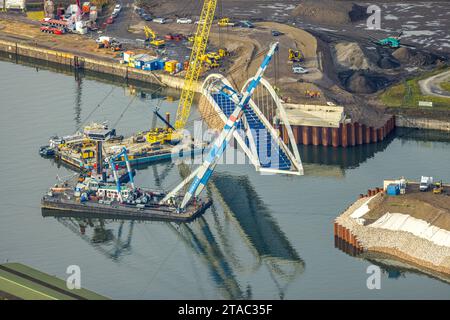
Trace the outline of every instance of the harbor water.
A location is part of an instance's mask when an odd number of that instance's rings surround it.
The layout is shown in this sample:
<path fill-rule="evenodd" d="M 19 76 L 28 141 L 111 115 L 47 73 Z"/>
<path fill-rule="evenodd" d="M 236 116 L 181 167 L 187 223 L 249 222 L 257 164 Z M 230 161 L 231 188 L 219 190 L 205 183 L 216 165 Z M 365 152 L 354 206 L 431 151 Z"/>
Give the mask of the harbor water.
<path fill-rule="evenodd" d="M 333 220 L 363 192 L 381 185 L 383 178 L 406 177 L 417 180 L 422 174 L 450 182 L 450 134 L 441 132 L 396 129 L 395 133 L 381 143 L 343 149 L 306 146 L 299 147 L 305 169 L 305 176 L 259 175 L 251 165 L 219 165 L 208 188 L 214 204 L 202 217 L 189 224 L 101 220 L 94 217 L 84 218 L 43 216 L 40 207 L 40 198 L 57 180 L 74 174 L 71 169 L 39 156 L 38 150 L 53 134 L 71 134 L 81 125 L 90 121 L 106 121 L 124 135 L 150 128 L 153 123 L 153 109 L 159 105 L 161 113 L 170 112 L 173 120 L 177 106 L 178 92 L 156 87 L 141 88 L 71 72 L 63 72 L 43 67 L 0 61 L 1 114 L 0 119 L 1 180 L 0 191 L 0 262 L 19 262 L 65 279 L 68 266 L 77 264 L 81 269 L 81 285 L 100 294 L 117 299 L 390 299 L 450 299 L 450 284 L 417 271 L 411 265 L 381 263 L 381 289 L 369 290 L 367 286 L 367 268 L 376 262 L 350 256 L 334 247 Z M 169 189 L 181 181 L 180 167 L 170 162 L 163 162 L 138 169 L 136 185 Z M 190 120 L 200 118 L 195 108 Z"/>

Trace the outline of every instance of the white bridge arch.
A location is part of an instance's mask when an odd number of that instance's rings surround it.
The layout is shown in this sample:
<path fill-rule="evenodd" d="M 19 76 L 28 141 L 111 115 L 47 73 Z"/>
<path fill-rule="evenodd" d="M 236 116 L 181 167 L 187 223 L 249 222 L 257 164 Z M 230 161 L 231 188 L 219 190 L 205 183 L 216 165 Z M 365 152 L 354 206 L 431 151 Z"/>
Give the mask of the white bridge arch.
<path fill-rule="evenodd" d="M 243 127 L 245 134 L 236 130 L 233 135 L 236 140 L 257 170 L 263 172 L 282 173 L 303 175 L 303 168 L 301 160 L 291 127 L 286 113 L 284 107 L 274 89 L 266 79 L 262 78 L 251 99 L 249 105 L 252 111 L 251 115 L 243 114 L 242 121 Z M 225 86 L 233 88 L 232 84 L 222 74 L 210 74 L 202 84 L 201 91 L 204 96 L 213 107 L 217 114 L 225 124 L 228 117 L 226 107 L 234 108 L 232 105 L 228 106 L 217 102 L 217 88 Z M 276 167 L 264 165 L 265 162 L 260 158 L 261 152 L 260 148 L 261 134 L 255 132 L 251 124 L 255 120 L 264 127 L 264 133 L 270 135 L 277 148 L 282 164 L 278 163 Z M 279 132 L 272 125 L 284 124 L 289 141 L 289 148 L 281 138 Z M 249 78 L 241 90 L 242 93 L 254 78 Z M 284 157 L 289 164 L 289 169 L 282 158 Z M 248 115 L 252 119 L 246 119 Z M 271 145 L 272 151 L 275 146 Z"/>

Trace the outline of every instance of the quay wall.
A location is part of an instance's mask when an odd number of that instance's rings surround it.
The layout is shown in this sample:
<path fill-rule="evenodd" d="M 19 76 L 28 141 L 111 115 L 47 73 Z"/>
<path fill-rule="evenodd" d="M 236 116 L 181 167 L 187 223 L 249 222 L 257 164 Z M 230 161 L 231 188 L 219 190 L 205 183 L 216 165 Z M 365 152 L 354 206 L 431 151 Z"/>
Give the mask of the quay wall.
<path fill-rule="evenodd" d="M 117 61 L 79 55 L 73 53 L 53 50 L 33 45 L 2 39 L 0 39 L 0 51 L 8 53 L 17 56 L 22 56 L 51 62 L 78 70 L 89 70 L 95 72 L 107 74 L 127 80 L 132 80 L 164 86 L 179 89 L 183 88 L 184 79 L 166 74 L 147 71 L 138 69 L 125 65 L 119 64 Z M 197 89 L 200 93 L 200 86 L 196 85 Z"/>
<path fill-rule="evenodd" d="M 361 124 L 357 122 L 351 123 L 340 123 L 339 127 L 304 126 L 295 125 L 291 126 L 295 140 L 298 144 L 319 146 L 348 147 L 358 145 L 374 143 L 383 141 L 395 128 L 395 117 L 393 116 L 387 120 L 384 125 L 378 128 Z M 282 127 L 283 142 L 288 143 L 288 136 L 285 127 Z"/>
<path fill-rule="evenodd" d="M 426 129 L 430 129 L 450 132 L 450 121 L 445 121 L 423 117 L 412 116 L 402 115 L 396 115 L 396 126 L 400 127 L 415 128 Z"/>

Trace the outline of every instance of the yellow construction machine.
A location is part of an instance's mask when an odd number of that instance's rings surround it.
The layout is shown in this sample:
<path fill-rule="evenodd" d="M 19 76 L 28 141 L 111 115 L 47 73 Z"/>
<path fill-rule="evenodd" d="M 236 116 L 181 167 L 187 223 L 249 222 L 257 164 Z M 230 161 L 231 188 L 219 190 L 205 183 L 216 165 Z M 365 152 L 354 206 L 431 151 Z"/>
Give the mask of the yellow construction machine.
<path fill-rule="evenodd" d="M 163 47 L 165 44 L 165 40 L 158 38 L 156 34 L 152 29 L 147 26 L 144 27 L 145 37 L 145 41 L 149 43 L 150 45 L 154 47 L 159 48 Z"/>
<path fill-rule="evenodd" d="M 300 50 L 295 50 L 290 48 L 288 52 L 289 52 L 288 59 L 291 62 L 300 62 L 304 60 L 304 58 Z"/>
<path fill-rule="evenodd" d="M 219 18 L 218 25 L 220 27 L 230 27 L 228 26 L 232 27 L 235 26 L 235 23 L 229 21 L 231 20 L 227 17 L 225 17 L 220 19 Z"/>
<path fill-rule="evenodd" d="M 205 54 L 199 59 L 203 62 L 206 67 L 210 68 L 210 69 L 219 67 L 219 64 L 217 59 L 216 59 L 214 55 L 206 54 Z"/>
<path fill-rule="evenodd" d="M 433 188 L 433 193 L 436 194 L 442 194 L 444 190 L 443 184 L 441 179 L 441 181 L 434 184 L 436 185 Z"/>

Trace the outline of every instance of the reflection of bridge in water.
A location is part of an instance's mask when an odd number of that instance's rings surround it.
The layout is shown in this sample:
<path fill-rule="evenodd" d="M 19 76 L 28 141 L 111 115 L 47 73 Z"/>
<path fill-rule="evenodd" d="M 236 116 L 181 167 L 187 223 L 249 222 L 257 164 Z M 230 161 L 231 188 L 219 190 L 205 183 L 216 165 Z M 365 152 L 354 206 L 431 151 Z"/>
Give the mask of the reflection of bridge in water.
<path fill-rule="evenodd" d="M 217 203 L 213 205 L 211 212 L 188 224 L 165 223 L 169 228 L 205 265 L 214 284 L 225 299 L 237 299 L 252 298 L 252 286 L 248 283 L 244 288 L 239 276 L 260 271 L 262 267 L 268 271 L 279 293 L 279 297 L 283 298 L 288 286 L 304 269 L 304 263 L 271 216 L 269 211 L 251 186 L 247 178 L 217 174 L 210 185 L 210 194 Z M 132 239 L 135 222 L 131 220 L 115 221 L 77 215 L 61 217 L 59 213 L 43 212 L 44 216 L 53 216 L 62 224 L 92 246 L 99 252 L 108 258 L 117 262 L 127 255 L 133 255 L 132 246 Z M 159 177 L 166 175 L 165 169 Z M 168 171 L 174 167 L 168 164 Z M 219 207 L 223 210 L 223 215 Z"/>

